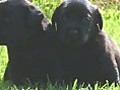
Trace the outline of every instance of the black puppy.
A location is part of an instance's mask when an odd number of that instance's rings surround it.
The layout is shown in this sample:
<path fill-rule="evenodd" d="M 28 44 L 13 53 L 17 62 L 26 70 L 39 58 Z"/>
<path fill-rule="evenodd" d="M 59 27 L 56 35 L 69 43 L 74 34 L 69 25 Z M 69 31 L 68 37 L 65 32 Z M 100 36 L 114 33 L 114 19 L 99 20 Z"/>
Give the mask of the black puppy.
<path fill-rule="evenodd" d="M 52 57 L 51 44 L 52 33 L 53 31 L 51 29 L 51 25 L 40 10 L 35 6 L 33 4 L 26 0 L 2 0 L 4 1 L 0 1 L 0 44 L 3 44 L 8 46 L 9 60 L 5 73 L 4 78 L 6 80 L 10 80 L 14 82 L 12 83 L 19 84 L 23 84 L 27 81 L 25 80 L 28 79 L 32 82 L 47 82 L 47 76 L 52 76 L 48 78 L 55 78 L 56 74 L 56 73 L 53 74 L 56 68 L 54 68 L 54 67 L 56 63 Z"/>
<path fill-rule="evenodd" d="M 105 83 L 107 79 L 110 83 L 114 82 L 118 83 L 120 78 L 119 79 L 120 67 L 120 51 L 117 46 L 105 33 L 102 29 L 103 25 L 103 23 L 101 15 L 96 6 L 92 5 L 88 0 L 66 0 L 58 7 L 56 9 L 53 15 L 52 19 L 52 23 L 54 27 L 55 27 L 57 32 L 56 49 L 56 56 L 57 56 L 59 60 L 59 64 L 61 65 L 63 71 L 61 72 L 62 76 L 61 80 L 63 80 L 68 83 L 74 81 L 72 80 L 78 79 L 80 83 L 84 83 L 82 82 L 93 84 L 97 81 L 104 83 Z"/>

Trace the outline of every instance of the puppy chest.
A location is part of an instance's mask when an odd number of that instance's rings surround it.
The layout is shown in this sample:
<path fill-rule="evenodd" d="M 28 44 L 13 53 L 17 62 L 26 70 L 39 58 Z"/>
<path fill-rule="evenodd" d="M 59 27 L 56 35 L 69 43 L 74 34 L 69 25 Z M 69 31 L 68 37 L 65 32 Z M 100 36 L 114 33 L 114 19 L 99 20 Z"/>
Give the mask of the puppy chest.
<path fill-rule="evenodd" d="M 97 58 L 89 56 L 88 54 L 88 56 L 82 55 L 65 55 L 64 53 L 63 57 L 62 55 L 60 59 L 62 60 L 60 60 L 61 64 L 66 70 L 67 71 L 71 71 L 72 69 L 72 72 L 77 72 L 75 73 L 80 72 L 86 73 L 91 72 L 95 72 L 99 71 L 102 67 L 100 66 L 102 66 L 98 60 L 97 62 Z"/>

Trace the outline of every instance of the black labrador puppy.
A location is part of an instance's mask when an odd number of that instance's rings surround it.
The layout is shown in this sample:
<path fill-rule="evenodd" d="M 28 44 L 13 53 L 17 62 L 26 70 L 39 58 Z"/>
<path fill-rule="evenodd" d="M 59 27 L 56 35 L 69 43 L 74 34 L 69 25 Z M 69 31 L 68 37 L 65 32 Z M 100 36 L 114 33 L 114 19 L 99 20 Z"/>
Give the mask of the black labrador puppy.
<path fill-rule="evenodd" d="M 56 37 L 57 37 L 56 44 L 56 56 L 58 59 L 59 63 L 61 66 L 62 70 L 60 79 L 67 83 L 72 82 L 76 79 L 81 83 L 92 84 L 96 83 L 98 81 L 102 83 L 105 83 L 107 79 L 110 83 L 115 82 L 115 83 L 119 83 L 120 79 L 119 72 L 120 74 L 120 51 L 118 47 L 106 34 L 102 29 L 103 27 L 103 21 L 101 15 L 96 6 L 91 4 L 88 0 L 65 0 L 61 5 L 57 7 L 53 15 L 52 19 L 52 23 L 57 32 Z"/>
<path fill-rule="evenodd" d="M 42 12 L 34 5 L 28 1 L 26 0 L 2 0 L 4 1 L 0 1 L 0 44 L 3 44 L 8 46 L 9 60 L 5 73 L 4 78 L 6 80 L 11 80 L 13 83 L 21 85 L 27 83 L 25 82 L 29 81 L 33 83 L 36 82 L 47 82 L 48 78 L 48 76 L 50 76 L 49 78 L 53 78 L 52 81 L 55 77 L 56 75 L 57 74 L 53 72 L 57 69 L 54 66 L 56 65 L 56 61 L 53 61 L 53 54 L 51 50 L 52 44 L 51 45 L 52 39 L 52 35 L 54 31 L 50 28 L 52 28 L 50 23 L 46 18 Z"/>

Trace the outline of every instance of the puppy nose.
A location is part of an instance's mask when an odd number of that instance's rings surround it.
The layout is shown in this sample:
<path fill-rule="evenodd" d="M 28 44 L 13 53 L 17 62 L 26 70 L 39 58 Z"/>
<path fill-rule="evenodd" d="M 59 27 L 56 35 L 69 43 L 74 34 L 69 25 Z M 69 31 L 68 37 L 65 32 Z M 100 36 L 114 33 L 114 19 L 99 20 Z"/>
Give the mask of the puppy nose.
<path fill-rule="evenodd" d="M 73 35 L 77 35 L 78 34 L 78 30 L 76 29 L 72 29 L 68 32 Z"/>

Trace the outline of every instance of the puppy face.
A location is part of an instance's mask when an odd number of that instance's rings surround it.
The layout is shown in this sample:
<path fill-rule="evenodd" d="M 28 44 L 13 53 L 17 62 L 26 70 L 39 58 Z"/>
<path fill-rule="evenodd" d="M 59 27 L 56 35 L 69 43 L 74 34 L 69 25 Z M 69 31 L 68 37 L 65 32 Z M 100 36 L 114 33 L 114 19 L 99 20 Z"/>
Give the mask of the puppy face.
<path fill-rule="evenodd" d="M 98 28 L 97 27 L 97 23 L 100 27 L 101 30 L 102 28 L 102 19 L 100 14 L 96 8 L 96 7 L 91 4 L 91 3 L 86 0 L 69 0 L 67 1 L 68 0 L 64 1 L 58 8 L 57 7 L 54 13 L 52 18 L 52 22 L 54 26 L 57 30 L 59 39 L 65 44 L 73 47 L 79 47 L 87 42 L 88 42 L 88 41 L 95 32 L 97 32 Z"/>
<path fill-rule="evenodd" d="M 40 33 L 44 31 L 43 30 L 42 20 L 44 20 L 44 16 L 40 10 L 39 10 L 33 5 L 28 1 L 26 0 L 8 0 L 4 1 L 4 0 L 0 2 L 0 44 L 5 44 L 12 46 L 20 45 L 27 42 L 28 41 L 33 37 L 37 35 L 36 34 L 40 32 Z"/>

